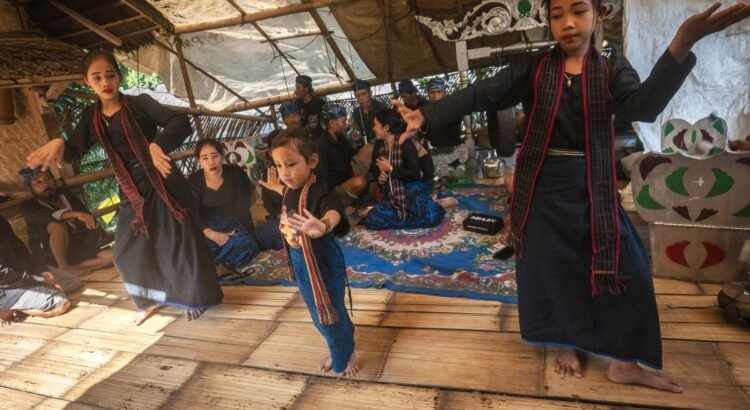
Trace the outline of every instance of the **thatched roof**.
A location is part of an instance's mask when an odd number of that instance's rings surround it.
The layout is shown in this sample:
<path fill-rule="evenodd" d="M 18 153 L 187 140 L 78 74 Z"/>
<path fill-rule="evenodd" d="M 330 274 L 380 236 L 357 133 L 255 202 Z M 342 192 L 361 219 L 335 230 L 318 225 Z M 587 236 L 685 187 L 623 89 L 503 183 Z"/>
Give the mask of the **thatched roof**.
<path fill-rule="evenodd" d="M 56 1 L 32 1 L 25 4 L 26 12 L 45 34 L 74 44 L 81 48 L 89 49 L 101 47 L 118 49 L 124 51 L 134 50 L 154 41 L 154 32 L 159 26 L 129 5 L 133 1 L 103 0 L 60 0 Z M 123 44 L 117 45 L 109 42 L 74 16 L 76 14 L 86 19 L 92 23 L 120 40 Z M 66 7 L 71 11 L 63 11 Z"/>
<path fill-rule="evenodd" d="M 83 52 L 76 46 L 57 40 L 49 39 L 30 33 L 28 34 L 0 34 L 0 86 L 6 86 L 16 84 L 27 84 L 53 82 L 66 79 L 70 81 L 80 77 L 80 62 Z"/>

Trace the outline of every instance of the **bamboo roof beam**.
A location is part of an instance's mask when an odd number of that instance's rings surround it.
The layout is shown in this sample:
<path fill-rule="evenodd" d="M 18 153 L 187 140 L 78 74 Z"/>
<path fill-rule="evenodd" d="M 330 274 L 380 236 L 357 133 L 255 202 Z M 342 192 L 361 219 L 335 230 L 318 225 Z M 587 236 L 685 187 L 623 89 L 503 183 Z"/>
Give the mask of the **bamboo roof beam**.
<path fill-rule="evenodd" d="M 283 51 L 279 48 L 277 43 L 269 36 L 267 34 L 255 21 L 249 23 L 266 39 L 265 41 L 269 43 L 290 66 L 295 72 L 298 76 L 300 74 Z M 240 6 L 236 4 L 234 0 L 225 0 L 229 3 L 240 13 L 240 17 L 244 22 L 247 14 Z"/>
<path fill-rule="evenodd" d="M 331 35 L 331 33 L 318 13 L 315 9 L 309 11 L 309 13 L 313 19 L 323 35 L 325 40 L 346 72 L 350 80 L 356 79 L 356 76 L 352 69 L 348 63 L 335 40 Z M 303 0 L 303 4 L 311 2 L 309 0 Z"/>
<path fill-rule="evenodd" d="M 243 101 L 247 102 L 248 100 L 211 74 L 206 71 L 198 66 L 190 60 L 183 57 L 186 63 L 228 91 Z M 156 44 L 161 47 L 179 57 L 176 51 L 169 46 L 164 44 L 160 41 L 156 40 Z"/>
<path fill-rule="evenodd" d="M 319 31 L 315 31 L 317 32 L 303 33 L 298 34 L 276 37 L 270 38 L 274 41 L 280 41 L 297 38 L 311 36 L 322 35 L 323 33 Z M 267 42 L 266 40 L 262 40 L 259 42 L 263 43 Z M 335 31 L 331 30 L 330 33 L 334 32 Z"/>
<path fill-rule="evenodd" d="M 100 25 L 101 27 L 106 29 L 146 18 L 140 14 L 136 16 L 132 16 L 121 20 L 117 20 L 112 22 Z M 56 37 L 61 40 L 64 39 L 69 38 L 92 32 L 87 28 L 85 29 L 79 30 Z"/>
<path fill-rule="evenodd" d="M 93 21 L 58 1 L 59 0 L 46 0 L 53 6 L 69 16 L 85 27 L 89 28 L 90 30 L 117 47 L 121 47 L 123 43 L 122 40 Z"/>
<path fill-rule="evenodd" d="M 125 34 L 120 36 L 121 39 L 139 35 L 144 33 L 151 32 L 160 28 L 160 26 L 157 25 L 138 30 L 129 32 Z M 107 44 L 106 42 L 99 42 L 95 43 L 89 44 L 83 47 L 88 49 L 100 46 L 100 45 Z"/>
<path fill-rule="evenodd" d="M 287 63 L 293 70 L 298 76 L 301 73 L 297 69 L 291 62 L 286 54 L 279 48 L 277 43 L 271 39 L 265 31 L 255 22 L 249 22 L 269 43 L 279 54 Z"/>
<path fill-rule="evenodd" d="M 286 95 L 283 95 L 252 100 L 245 103 L 241 103 L 230 106 L 223 110 L 223 112 L 234 112 L 263 107 L 282 103 L 290 100 L 294 98 L 293 94 Z M 347 81 L 340 84 L 335 84 L 327 86 L 317 87 L 315 89 L 315 95 L 320 96 L 347 91 L 351 91 L 354 82 Z M 388 83 L 388 80 L 376 78 L 367 79 L 372 86 Z"/>
<path fill-rule="evenodd" d="M 345 3 L 351 3 L 359 0 L 315 0 L 309 3 L 293 4 L 273 9 L 251 13 L 199 23 L 181 24 L 174 27 L 174 34 L 184 34 L 207 30 L 223 28 L 242 25 L 244 24 L 308 11 L 323 7 L 330 7 Z M 129 2 L 134 0 L 125 0 Z"/>
<path fill-rule="evenodd" d="M 165 29 L 168 33 L 175 33 L 175 25 L 168 19 L 164 15 L 145 0 L 122 0 L 123 3 L 132 9 Z"/>

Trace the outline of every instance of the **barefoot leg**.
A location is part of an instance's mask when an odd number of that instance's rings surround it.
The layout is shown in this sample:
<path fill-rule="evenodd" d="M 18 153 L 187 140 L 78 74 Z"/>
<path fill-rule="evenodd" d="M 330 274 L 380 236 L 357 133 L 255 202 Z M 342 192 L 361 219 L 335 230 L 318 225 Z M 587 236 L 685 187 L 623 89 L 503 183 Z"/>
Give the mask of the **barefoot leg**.
<path fill-rule="evenodd" d="M 580 378 L 582 377 L 582 363 L 584 355 L 576 350 L 568 348 L 559 348 L 555 361 L 555 372 L 556 372 L 564 377 L 573 376 Z"/>
<path fill-rule="evenodd" d="M 142 310 L 139 310 L 134 319 L 133 322 L 136 326 L 140 325 L 142 323 L 156 311 L 160 306 L 156 304 L 154 304 Z"/>
<path fill-rule="evenodd" d="M 321 362 L 320 369 L 321 372 L 329 372 L 332 368 L 332 360 L 330 355 L 326 356 Z"/>
<path fill-rule="evenodd" d="M 440 205 L 445 209 L 448 209 L 456 206 L 460 203 L 459 202 L 456 198 L 452 197 L 446 197 L 444 198 L 436 199 L 436 202 Z"/>
<path fill-rule="evenodd" d="M 641 367 L 636 363 L 632 363 L 612 360 L 607 371 L 607 377 L 611 382 L 621 384 L 635 384 L 676 393 L 680 393 L 684 390 L 682 386 L 675 382 L 665 375 L 658 372 L 654 372 L 646 370 Z"/>
<path fill-rule="evenodd" d="M 352 354 L 345 370 L 338 375 L 342 376 L 351 378 L 357 374 L 359 370 L 358 358 L 356 349 Z"/>

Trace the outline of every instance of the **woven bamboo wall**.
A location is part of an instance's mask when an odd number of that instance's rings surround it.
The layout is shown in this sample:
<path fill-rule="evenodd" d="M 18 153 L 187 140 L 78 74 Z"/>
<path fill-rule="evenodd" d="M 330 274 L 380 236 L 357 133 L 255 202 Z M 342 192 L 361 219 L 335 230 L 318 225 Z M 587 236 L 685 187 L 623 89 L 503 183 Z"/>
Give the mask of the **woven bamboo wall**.
<path fill-rule="evenodd" d="M 30 90 L 23 88 L 14 89 L 14 102 L 16 121 L 9 125 L 0 125 L 0 191 L 18 190 L 22 188 L 22 180 L 17 171 L 25 166 L 25 158 L 33 150 L 48 141 L 37 98 Z"/>

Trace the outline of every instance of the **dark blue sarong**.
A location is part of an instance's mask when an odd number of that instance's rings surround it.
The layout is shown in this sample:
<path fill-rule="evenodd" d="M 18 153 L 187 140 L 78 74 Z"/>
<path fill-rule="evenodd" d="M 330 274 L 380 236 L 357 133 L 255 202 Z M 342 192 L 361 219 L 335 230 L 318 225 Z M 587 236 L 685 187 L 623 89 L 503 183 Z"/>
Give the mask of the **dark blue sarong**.
<path fill-rule="evenodd" d="M 333 371 L 339 373 L 344 371 L 355 348 L 354 335 L 354 326 L 348 314 L 345 304 L 346 282 L 346 266 L 342 251 L 331 234 L 322 238 L 311 240 L 318 266 L 332 305 L 338 316 L 337 322 L 332 325 L 324 325 L 320 324 L 309 276 L 302 249 L 289 247 L 290 261 L 294 271 L 300 293 L 310 312 L 313 323 L 325 339 L 331 355 Z"/>
<path fill-rule="evenodd" d="M 369 211 L 364 221 L 366 228 L 371 230 L 428 228 L 433 227 L 441 223 L 445 216 L 445 210 L 436 202 L 431 199 L 432 189 L 432 182 L 415 181 L 404 184 L 407 215 L 406 219 L 401 220 L 396 209 L 389 199 L 379 202 Z"/>
<path fill-rule="evenodd" d="M 619 206 L 620 242 L 619 278 L 627 284 L 627 293 L 620 295 L 603 295 L 592 297 L 590 282 L 592 251 L 590 225 L 590 205 L 586 177 L 586 161 L 584 157 L 548 156 L 542 166 L 536 185 L 524 234 L 523 256 L 516 260 L 520 328 L 523 338 L 530 343 L 563 346 L 606 356 L 622 361 L 637 362 L 658 369 L 662 366 L 661 338 L 652 278 L 645 249 L 625 211 Z"/>
<path fill-rule="evenodd" d="M 227 233 L 234 232 L 227 243 L 220 247 L 212 241 L 207 239 L 208 244 L 215 264 L 224 264 L 227 268 L 236 269 L 248 263 L 259 251 L 259 246 L 253 234 L 236 218 L 222 217 L 212 217 L 205 221 L 206 225 L 215 231 Z"/>

